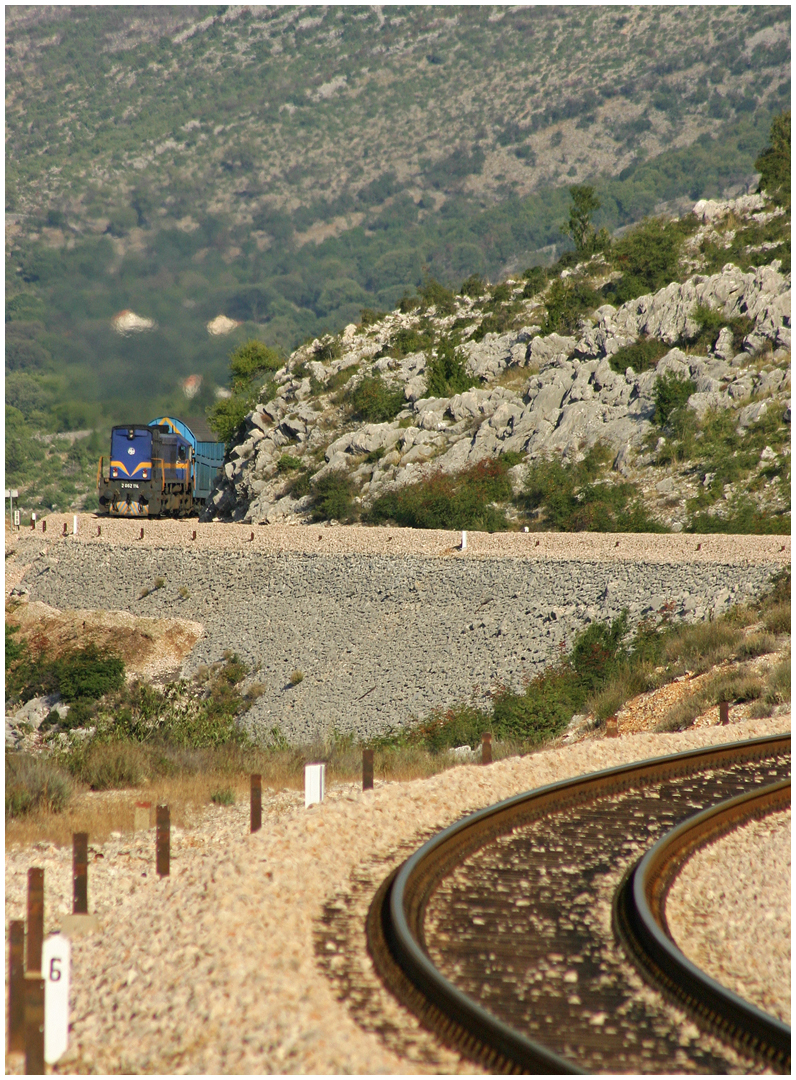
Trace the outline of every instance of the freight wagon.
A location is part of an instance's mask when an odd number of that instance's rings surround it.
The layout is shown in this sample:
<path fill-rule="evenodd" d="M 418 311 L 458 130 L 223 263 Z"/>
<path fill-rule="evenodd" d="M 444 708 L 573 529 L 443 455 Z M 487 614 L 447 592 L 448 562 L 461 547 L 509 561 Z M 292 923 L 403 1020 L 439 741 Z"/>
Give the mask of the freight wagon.
<path fill-rule="evenodd" d="M 99 513 L 122 517 L 184 516 L 198 511 L 204 504 L 212 491 L 217 475 L 223 466 L 225 448 L 223 443 L 199 440 L 187 424 L 175 418 L 164 416 L 150 421 L 147 425 L 135 424 L 113 426 L 111 433 L 109 465 L 105 468 L 104 457 L 100 458 L 97 477 Z"/>

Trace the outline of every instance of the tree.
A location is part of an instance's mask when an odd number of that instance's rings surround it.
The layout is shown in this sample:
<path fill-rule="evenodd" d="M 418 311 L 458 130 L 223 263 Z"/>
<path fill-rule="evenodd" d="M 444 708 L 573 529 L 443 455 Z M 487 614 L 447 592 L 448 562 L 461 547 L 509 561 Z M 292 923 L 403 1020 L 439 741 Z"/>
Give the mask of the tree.
<path fill-rule="evenodd" d="M 601 205 L 599 199 L 595 196 L 593 187 L 586 185 L 574 185 L 569 188 L 570 195 L 572 202 L 569 213 L 569 220 L 561 226 L 561 230 L 572 238 L 578 253 L 586 253 L 590 251 L 595 234 L 591 219 L 592 215 Z"/>
<path fill-rule="evenodd" d="M 269 348 L 256 339 L 250 339 L 231 352 L 229 363 L 231 375 L 231 396 L 221 400 L 207 410 L 207 416 L 210 427 L 224 443 L 231 444 L 241 429 L 246 416 L 259 400 L 269 400 L 273 395 L 272 387 L 265 389 L 264 384 L 272 381 L 273 373 L 284 365 L 284 360 L 278 351 Z"/>
<path fill-rule="evenodd" d="M 771 145 L 764 150 L 755 162 L 755 168 L 761 172 L 759 191 L 765 191 L 780 204 L 785 205 L 790 203 L 791 162 L 791 110 L 773 117 L 770 133 Z"/>
<path fill-rule="evenodd" d="M 266 346 L 262 342 L 255 339 L 251 339 L 241 345 L 232 352 L 229 359 L 229 365 L 232 376 L 232 387 L 233 391 L 246 389 L 256 376 L 274 372 L 284 365 L 284 360 L 279 352 Z"/>

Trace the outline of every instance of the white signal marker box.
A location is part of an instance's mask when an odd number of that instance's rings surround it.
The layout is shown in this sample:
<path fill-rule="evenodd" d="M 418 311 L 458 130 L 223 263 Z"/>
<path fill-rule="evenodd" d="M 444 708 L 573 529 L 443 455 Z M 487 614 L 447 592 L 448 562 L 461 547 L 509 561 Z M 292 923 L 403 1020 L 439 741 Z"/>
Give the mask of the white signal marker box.
<path fill-rule="evenodd" d="M 313 763 L 305 765 L 305 808 L 316 803 L 322 803 L 324 798 L 325 767 L 325 763 Z"/>
<path fill-rule="evenodd" d="M 47 937 L 43 943 L 42 960 L 42 973 L 45 981 L 44 1024 L 44 1057 L 47 1064 L 55 1064 L 68 1048 L 71 947 L 69 938 L 57 932 Z"/>

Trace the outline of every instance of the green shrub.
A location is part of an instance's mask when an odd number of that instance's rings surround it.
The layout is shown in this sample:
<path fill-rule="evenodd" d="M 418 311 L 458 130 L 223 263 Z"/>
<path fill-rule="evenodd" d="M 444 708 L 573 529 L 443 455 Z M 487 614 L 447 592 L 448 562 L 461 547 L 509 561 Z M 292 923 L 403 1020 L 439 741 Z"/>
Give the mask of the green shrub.
<path fill-rule="evenodd" d="M 539 293 L 545 288 L 548 280 L 547 272 L 544 267 L 538 266 L 536 267 L 531 267 L 525 270 L 523 276 L 525 283 L 522 294 L 524 298 L 530 298 Z"/>
<path fill-rule="evenodd" d="M 565 728 L 574 714 L 581 711 L 589 695 L 603 686 L 614 673 L 626 654 L 620 645 L 628 630 L 627 613 L 623 613 L 610 624 L 593 623 L 578 635 L 569 654 L 530 682 L 522 694 L 505 689 L 495 695 L 493 707 L 494 721 L 493 732 L 501 737 L 510 736 L 539 743 L 557 735 Z"/>
<path fill-rule="evenodd" d="M 101 653 L 94 644 L 85 648 L 63 656 L 56 664 L 58 683 L 61 696 L 67 703 L 82 698 L 94 700 L 122 687 L 124 680 L 124 662 L 117 657 L 107 653 Z"/>
<path fill-rule="evenodd" d="M 520 506 L 536 516 L 535 526 L 557 531 L 644 532 L 663 532 L 666 528 L 648 515 L 642 504 L 637 486 L 629 482 L 601 482 L 601 476 L 613 454 L 606 446 L 595 444 L 580 462 L 567 463 L 554 459 L 537 459 L 529 464 L 523 493 L 516 500 Z"/>
<path fill-rule="evenodd" d="M 670 350 L 670 346 L 663 342 L 647 338 L 641 338 L 631 345 L 624 346 L 608 358 L 611 369 L 623 375 L 629 366 L 637 375 L 656 366 L 658 360 Z"/>
<path fill-rule="evenodd" d="M 251 339 L 235 349 L 229 357 L 229 366 L 232 377 L 232 386 L 233 390 L 248 386 L 253 379 L 279 370 L 285 363 L 284 359 L 279 352 L 268 347 L 256 339 Z"/>
<path fill-rule="evenodd" d="M 684 233 L 677 222 L 668 222 L 663 219 L 646 219 L 615 242 L 611 251 L 611 260 L 616 268 L 622 271 L 622 278 L 606 287 L 603 294 L 613 302 L 620 304 L 642 295 L 654 292 L 679 279 L 679 257 Z"/>
<path fill-rule="evenodd" d="M 452 477 L 439 471 L 427 479 L 386 493 L 375 500 L 366 516 L 369 521 L 374 523 L 390 521 L 407 527 L 441 529 L 470 529 L 491 532 L 508 529 L 508 523 L 504 513 L 489 504 L 511 498 L 511 485 L 507 475 L 508 465 L 498 459 L 483 461 L 462 471 Z"/>
<path fill-rule="evenodd" d="M 233 791 L 229 788 L 224 788 L 213 792 L 210 796 L 210 801 L 217 805 L 224 806 L 230 806 L 235 804 L 235 796 Z"/>
<path fill-rule="evenodd" d="M 420 297 L 406 293 L 400 298 L 396 309 L 403 314 L 406 314 L 418 308 L 421 303 Z"/>
<path fill-rule="evenodd" d="M 790 657 L 788 656 L 776 665 L 769 673 L 766 679 L 765 700 L 771 705 L 782 704 L 791 701 L 791 668 Z"/>
<path fill-rule="evenodd" d="M 12 666 L 20 660 L 27 648 L 26 644 L 15 640 L 15 635 L 19 632 L 19 627 L 6 623 L 5 628 L 5 670 L 7 675 Z"/>
<path fill-rule="evenodd" d="M 327 336 L 319 341 L 319 342 L 314 348 L 313 353 L 316 360 L 323 363 L 339 358 L 342 354 L 342 348 L 338 339 L 334 337 Z"/>
<path fill-rule="evenodd" d="M 491 297 L 486 307 L 496 308 L 500 305 L 507 303 L 512 299 L 512 287 L 506 282 L 502 282 L 492 287 L 491 292 Z"/>
<path fill-rule="evenodd" d="M 499 334 L 507 332 L 512 327 L 513 317 L 511 312 L 508 308 L 502 307 L 497 310 L 490 312 L 483 317 L 480 323 L 471 336 L 471 340 L 475 342 L 479 342 L 483 340 L 487 333 L 492 333 Z"/>
<path fill-rule="evenodd" d="M 467 371 L 464 355 L 454 345 L 449 337 L 440 343 L 433 359 L 427 364 L 426 373 L 427 395 L 442 398 L 462 393 L 479 382 Z"/>
<path fill-rule="evenodd" d="M 279 472 L 287 472 L 295 470 L 302 467 L 302 460 L 289 454 L 286 453 L 281 455 L 277 462 L 277 468 Z"/>
<path fill-rule="evenodd" d="M 308 469 L 304 469 L 297 474 L 290 482 L 287 487 L 286 493 L 297 499 L 303 498 L 312 492 L 311 477 L 311 473 Z"/>
<path fill-rule="evenodd" d="M 412 744 L 419 744 L 432 753 L 439 753 L 460 746 L 468 745 L 473 749 L 480 745 L 483 733 L 492 730 L 493 718 L 486 712 L 469 705 L 458 705 L 445 709 L 437 709 L 432 711 L 428 718 L 412 728 L 408 741 Z"/>
<path fill-rule="evenodd" d="M 326 386 L 326 391 L 334 391 L 345 385 L 359 370 L 359 364 L 354 364 L 341 369 L 333 374 L 327 381 Z"/>
<path fill-rule="evenodd" d="M 486 285 L 481 276 L 477 274 L 471 274 L 463 283 L 459 291 L 460 295 L 475 298 L 482 296 L 486 291 Z"/>
<path fill-rule="evenodd" d="M 575 282 L 558 278 L 552 283 L 545 299 L 546 313 L 542 328 L 543 334 L 557 333 L 564 335 L 572 334 L 578 329 L 582 316 L 588 311 L 600 306 L 604 300 L 600 294 L 585 282 Z"/>
<path fill-rule="evenodd" d="M 655 404 L 654 422 L 663 428 L 675 411 L 684 407 L 692 394 L 696 392 L 696 386 L 693 380 L 670 370 L 656 379 L 653 393 Z"/>
<path fill-rule="evenodd" d="M 391 421 L 404 407 L 406 402 L 403 387 L 394 388 L 387 385 L 380 375 L 364 377 L 349 395 L 354 417 L 367 422 L 378 423 Z"/>
<path fill-rule="evenodd" d="M 368 308 L 362 308 L 360 311 L 360 326 L 364 327 L 368 327 L 379 322 L 386 317 L 387 313 Z"/>
<path fill-rule="evenodd" d="M 335 520 L 346 523 L 353 521 L 356 515 L 354 501 L 356 487 L 352 479 L 343 470 L 335 470 L 326 473 L 312 484 L 311 491 L 313 502 L 312 521 Z"/>
<path fill-rule="evenodd" d="M 37 755 L 7 753 L 5 763 L 5 814 L 7 820 L 41 809 L 51 812 L 58 812 L 64 809 L 73 794 L 74 786 L 68 774 L 48 759 Z"/>
<path fill-rule="evenodd" d="M 291 686 L 296 686 L 302 682 L 304 678 L 303 673 L 299 670 L 294 670 L 291 674 L 289 678 L 289 682 Z"/>
<path fill-rule="evenodd" d="M 755 167 L 761 174 L 759 190 L 764 191 L 780 205 L 790 207 L 791 165 L 791 113 L 789 109 L 773 118 L 770 131 L 770 146 L 766 147 L 755 162 Z"/>
<path fill-rule="evenodd" d="M 392 354 L 399 359 L 407 355 L 427 349 L 433 345 L 433 333 L 429 330 L 420 331 L 414 328 L 402 327 L 391 337 L 389 349 Z"/>
<path fill-rule="evenodd" d="M 435 306 L 437 316 L 444 316 L 452 314 L 455 309 L 455 298 L 453 292 L 429 276 L 417 290 L 425 307 Z"/>
<path fill-rule="evenodd" d="M 276 394 L 272 374 L 284 365 L 284 360 L 279 352 L 269 348 L 259 341 L 251 339 L 232 351 L 229 360 L 231 379 L 231 397 L 220 400 L 206 410 L 208 423 L 217 436 L 229 446 L 241 434 L 245 418 L 258 401 L 269 400 Z M 270 384 L 267 391 L 263 392 L 262 387 L 266 382 Z"/>
<path fill-rule="evenodd" d="M 95 700 L 121 687 L 124 683 L 124 662 L 109 652 L 99 650 L 96 645 L 91 644 L 83 649 L 64 653 L 60 658 L 52 659 L 43 651 L 33 658 L 26 650 L 7 679 L 7 689 L 16 693 L 24 700 L 50 693 L 59 693 L 66 702 L 73 702 L 79 699 Z"/>
<path fill-rule="evenodd" d="M 730 512 L 723 516 L 706 512 L 694 514 L 689 520 L 685 528 L 686 532 L 697 534 L 773 535 L 789 535 L 791 531 L 791 518 L 789 512 L 771 514 L 760 508 L 749 498 L 742 496 L 731 505 Z"/>

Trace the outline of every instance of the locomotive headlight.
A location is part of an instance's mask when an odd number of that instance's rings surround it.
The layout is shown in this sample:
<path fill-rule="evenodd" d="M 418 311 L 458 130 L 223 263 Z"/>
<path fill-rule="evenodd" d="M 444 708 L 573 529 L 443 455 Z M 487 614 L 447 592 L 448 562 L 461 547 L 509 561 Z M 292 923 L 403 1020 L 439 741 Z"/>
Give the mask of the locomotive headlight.
<path fill-rule="evenodd" d="M 143 479 L 147 479 L 148 477 L 148 473 L 146 469 L 142 470 L 142 475 Z"/>
<path fill-rule="evenodd" d="M 111 476 L 115 478 L 118 477 L 118 469 L 115 468 L 111 470 Z"/>

